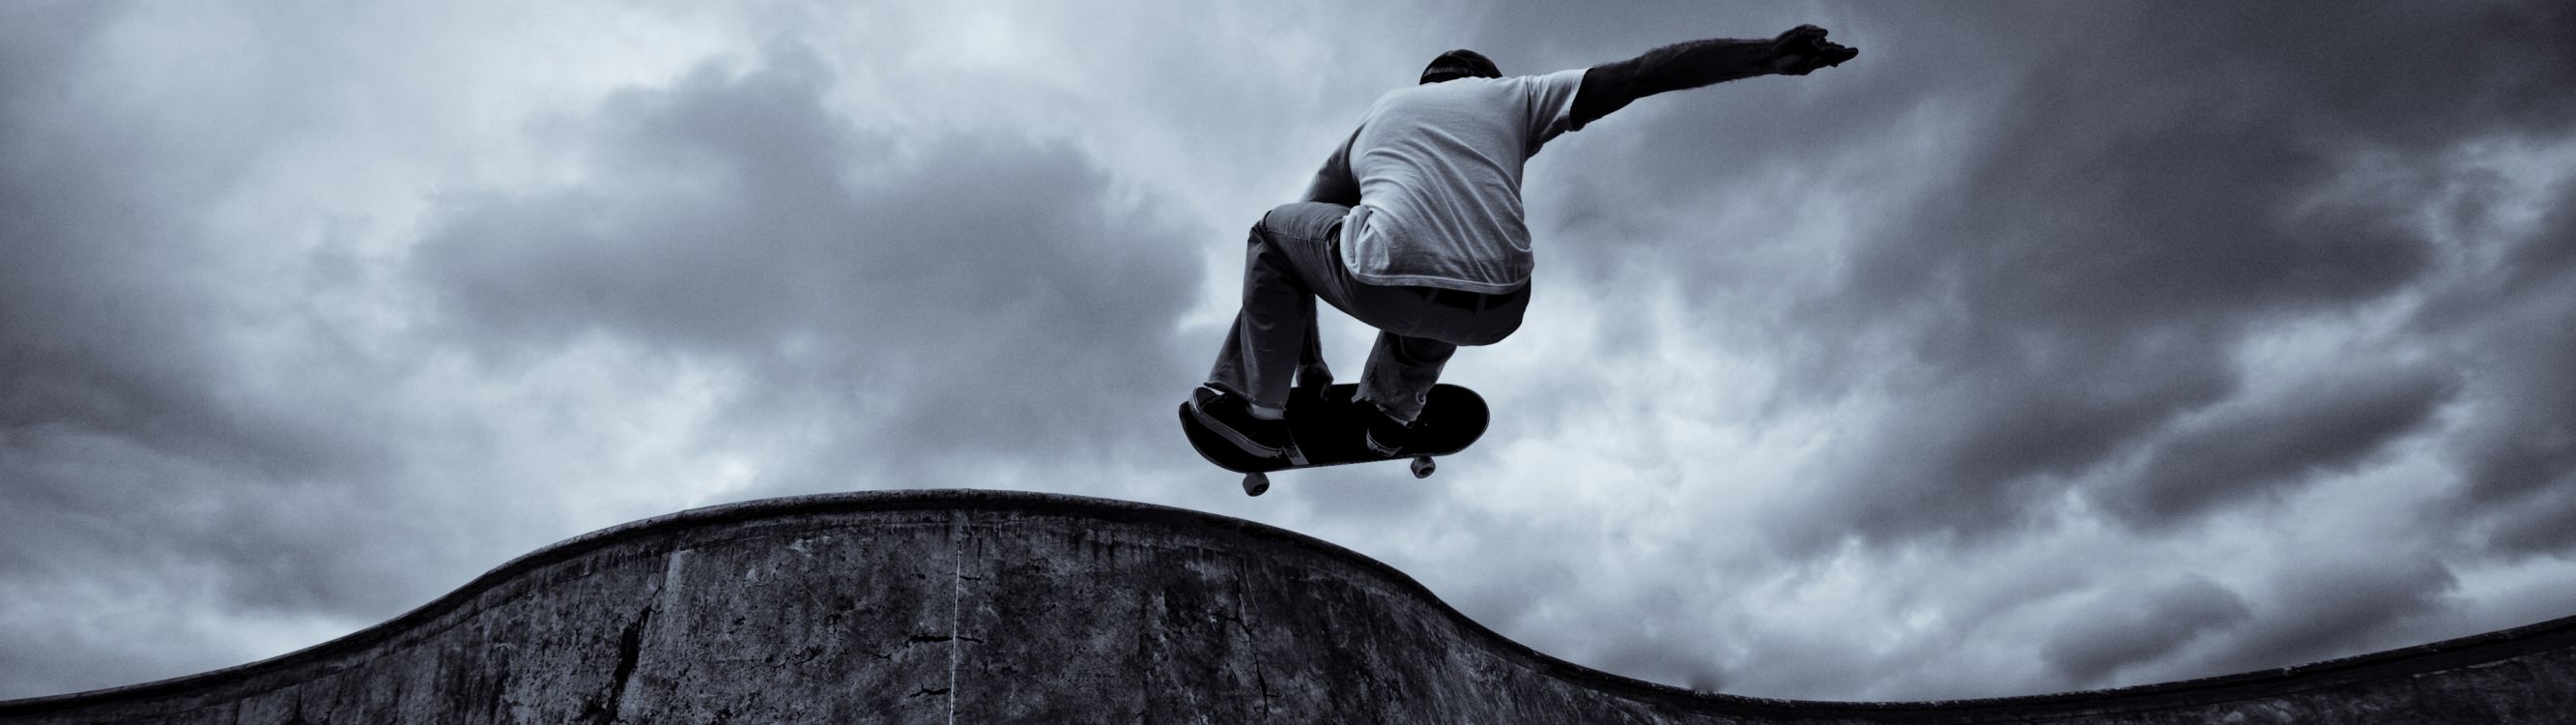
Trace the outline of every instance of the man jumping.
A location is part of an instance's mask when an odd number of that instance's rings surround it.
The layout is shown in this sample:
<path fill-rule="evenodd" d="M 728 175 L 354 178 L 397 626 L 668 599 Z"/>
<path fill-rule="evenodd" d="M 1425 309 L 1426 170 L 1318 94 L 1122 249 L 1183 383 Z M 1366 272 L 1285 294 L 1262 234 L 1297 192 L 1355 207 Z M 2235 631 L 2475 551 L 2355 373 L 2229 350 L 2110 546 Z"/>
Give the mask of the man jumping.
<path fill-rule="evenodd" d="M 1379 331 L 1354 397 L 1373 404 L 1366 439 L 1377 453 L 1396 456 L 1447 360 L 1459 346 L 1489 345 L 1518 329 L 1529 301 L 1532 260 L 1520 193 L 1524 162 L 1557 134 L 1577 130 L 1641 97 L 1765 74 L 1802 75 L 1852 59 L 1858 50 L 1826 41 L 1826 30 L 1804 24 L 1767 40 L 1710 39 L 1670 45 L 1626 61 L 1545 75 L 1504 78 L 1491 60 L 1468 49 L 1443 53 L 1424 70 L 1418 85 L 1382 95 L 1317 174 L 1302 201 L 1276 207 L 1250 230 L 1241 308 L 1203 389 L 1193 394 L 1192 411 L 1199 421 L 1254 457 L 1282 456 L 1291 442 L 1283 417 L 1295 377 L 1318 383 L 1331 377 L 1322 359 L 1315 301 L 1318 297 Z"/>

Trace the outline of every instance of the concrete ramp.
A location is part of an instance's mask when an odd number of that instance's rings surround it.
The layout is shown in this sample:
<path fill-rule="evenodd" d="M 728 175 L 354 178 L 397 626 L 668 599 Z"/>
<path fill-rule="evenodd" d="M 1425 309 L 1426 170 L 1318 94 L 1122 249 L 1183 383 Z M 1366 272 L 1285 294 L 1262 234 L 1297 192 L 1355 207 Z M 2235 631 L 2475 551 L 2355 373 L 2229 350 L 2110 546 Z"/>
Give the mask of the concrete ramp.
<path fill-rule="evenodd" d="M 1463 617 L 1402 573 L 1345 549 L 1280 529 L 1191 511 L 1096 499 L 989 491 L 921 491 L 797 497 L 694 510 L 586 534 L 507 563 L 455 592 L 379 626 L 274 659 L 194 676 L 88 693 L 0 702 L 0 723 L 301 723 L 1384 722 L 1488 723 L 2567 722 L 2576 700 L 2576 617 L 2426 646 L 2283 670 L 2117 690 L 1988 700 L 1912 703 L 1799 702 L 1699 693 L 1593 671 L 1525 648 Z"/>

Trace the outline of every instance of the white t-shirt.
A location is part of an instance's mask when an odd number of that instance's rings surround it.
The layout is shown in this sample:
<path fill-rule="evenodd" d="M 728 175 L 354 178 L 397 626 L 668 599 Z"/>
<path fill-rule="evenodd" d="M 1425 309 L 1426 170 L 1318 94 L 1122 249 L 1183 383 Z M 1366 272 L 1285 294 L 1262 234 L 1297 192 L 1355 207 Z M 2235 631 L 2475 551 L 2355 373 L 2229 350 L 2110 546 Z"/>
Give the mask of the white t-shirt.
<path fill-rule="evenodd" d="M 1525 161 L 1551 139 L 1569 130 L 1570 110 L 1585 71 L 1577 68 L 1541 76 L 1459 79 L 1399 89 L 1380 97 L 1334 160 L 1343 161 L 1358 185 L 1360 200 L 1343 223 L 1341 256 L 1355 279 L 1368 284 L 1424 286 L 1483 293 L 1506 293 L 1522 288 L 1529 281 L 1533 262 L 1520 191 Z"/>

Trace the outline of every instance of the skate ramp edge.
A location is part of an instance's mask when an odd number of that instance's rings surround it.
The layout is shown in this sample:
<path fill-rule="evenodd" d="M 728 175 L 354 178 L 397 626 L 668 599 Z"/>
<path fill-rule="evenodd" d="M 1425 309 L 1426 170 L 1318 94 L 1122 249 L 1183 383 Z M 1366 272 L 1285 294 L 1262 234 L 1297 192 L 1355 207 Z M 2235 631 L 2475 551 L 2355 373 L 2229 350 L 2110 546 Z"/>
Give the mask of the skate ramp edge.
<path fill-rule="evenodd" d="M 1467 619 L 1400 571 L 1327 542 L 1248 521 L 1159 506 L 1047 494 L 967 490 L 850 493 L 776 499 L 697 509 L 622 525 L 561 542 L 502 565 L 449 594 L 378 626 L 277 658 L 192 676 L 84 693 L 0 702 L 0 723 L 296 723 L 921 722 L 1102 721 L 1833 723 L 2114 722 L 2553 722 L 2576 710 L 2576 616 L 2445 642 L 2292 668 L 2112 690 L 1981 700 L 1870 703 L 1773 700 L 1697 692 L 1612 675 L 1540 654 Z"/>

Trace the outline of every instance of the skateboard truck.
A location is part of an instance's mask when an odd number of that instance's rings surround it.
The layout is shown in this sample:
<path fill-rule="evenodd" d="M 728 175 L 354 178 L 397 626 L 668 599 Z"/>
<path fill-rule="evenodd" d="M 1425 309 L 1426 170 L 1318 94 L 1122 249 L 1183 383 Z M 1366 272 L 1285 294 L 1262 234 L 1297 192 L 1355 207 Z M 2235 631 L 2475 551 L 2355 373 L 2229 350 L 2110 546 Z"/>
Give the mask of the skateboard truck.
<path fill-rule="evenodd" d="M 1241 484 L 1246 496 L 1259 496 L 1269 490 L 1271 484 L 1266 473 L 1257 471 L 1245 474 Z M 1432 456 L 1414 456 L 1409 464 L 1412 475 L 1418 479 L 1427 478 L 1437 471 L 1437 465 Z"/>

